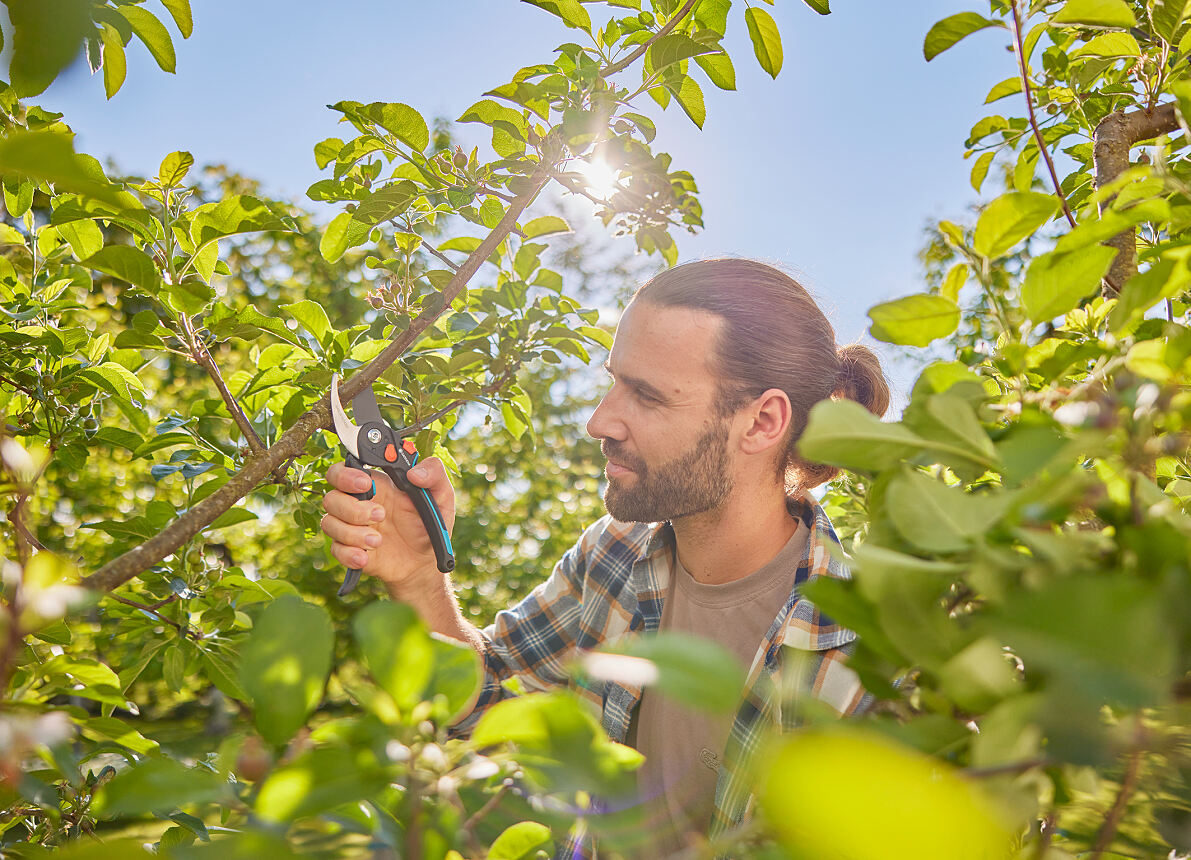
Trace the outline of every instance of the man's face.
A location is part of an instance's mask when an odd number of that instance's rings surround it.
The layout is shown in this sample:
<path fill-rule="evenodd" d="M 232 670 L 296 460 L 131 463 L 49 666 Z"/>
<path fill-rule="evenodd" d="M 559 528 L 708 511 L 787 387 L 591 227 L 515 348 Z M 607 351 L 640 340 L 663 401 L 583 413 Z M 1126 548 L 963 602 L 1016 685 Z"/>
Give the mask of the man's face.
<path fill-rule="evenodd" d="M 717 379 L 711 365 L 721 320 L 708 312 L 633 302 L 622 316 L 607 367 L 614 382 L 588 422 L 588 433 L 599 439 L 608 463 L 605 471 L 608 483 L 604 497 L 608 513 L 623 522 L 661 522 L 708 511 L 721 504 L 732 489 L 730 446 L 731 418 L 716 415 Z"/>

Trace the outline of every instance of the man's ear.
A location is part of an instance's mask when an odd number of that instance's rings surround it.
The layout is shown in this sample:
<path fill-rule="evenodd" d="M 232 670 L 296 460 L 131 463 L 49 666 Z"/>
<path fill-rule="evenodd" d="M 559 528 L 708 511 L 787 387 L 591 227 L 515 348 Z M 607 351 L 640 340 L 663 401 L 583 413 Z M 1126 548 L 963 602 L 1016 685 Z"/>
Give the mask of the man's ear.
<path fill-rule="evenodd" d="M 765 391 L 742 410 L 742 417 L 747 421 L 741 441 L 741 450 L 747 454 L 760 454 L 782 444 L 792 421 L 792 408 L 788 395 L 780 389 L 773 388 Z"/>

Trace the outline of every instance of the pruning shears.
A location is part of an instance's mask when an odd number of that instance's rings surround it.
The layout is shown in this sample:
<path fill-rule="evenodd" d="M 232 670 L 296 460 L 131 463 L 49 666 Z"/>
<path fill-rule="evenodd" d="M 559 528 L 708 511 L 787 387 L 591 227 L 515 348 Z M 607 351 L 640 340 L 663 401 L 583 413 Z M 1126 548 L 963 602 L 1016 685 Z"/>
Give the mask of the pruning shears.
<path fill-rule="evenodd" d="M 380 468 L 396 486 L 410 497 L 423 523 L 435 553 L 438 569 L 446 574 L 456 567 L 452 544 L 438 507 L 426 489 L 412 484 L 405 473 L 418 461 L 419 454 L 412 440 L 402 438 L 405 432 L 391 428 L 383 418 L 371 385 L 363 389 L 352 399 L 353 415 L 363 423 L 358 426 L 348 418 L 339 397 L 337 373 L 332 378 L 330 402 L 335 430 L 345 451 L 346 466 L 360 470 L 367 466 Z M 361 575 L 360 569 L 348 569 L 337 595 L 344 596 L 354 589 Z M 371 499 L 376 494 L 374 485 L 368 491 L 351 494 L 361 500 Z"/>

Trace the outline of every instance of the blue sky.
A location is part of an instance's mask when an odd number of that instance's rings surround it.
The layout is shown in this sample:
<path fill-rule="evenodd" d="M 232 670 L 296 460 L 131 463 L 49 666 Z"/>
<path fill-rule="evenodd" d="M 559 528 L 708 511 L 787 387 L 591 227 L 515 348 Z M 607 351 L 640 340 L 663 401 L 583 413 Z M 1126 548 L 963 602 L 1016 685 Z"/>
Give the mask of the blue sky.
<path fill-rule="evenodd" d="M 798 274 L 826 308 L 842 343 L 864 337 L 869 305 L 920 290 L 919 251 L 926 223 L 961 216 L 977 198 L 967 182 L 971 161 L 963 160 L 963 141 L 974 121 L 992 110 L 982 104 L 989 87 L 1016 71 L 1004 30 L 983 31 L 927 64 L 921 55 L 922 38 L 935 20 L 974 7 L 951 0 L 916 0 L 912 3 L 834 0 L 832 14 L 820 17 L 798 0 L 779 0 L 771 10 L 782 32 L 785 62 L 776 82 L 763 73 L 752 56 L 740 2 L 733 5 L 726 42 L 737 69 L 737 92 L 722 92 L 705 83 L 707 122 L 700 133 L 674 104 L 666 113 L 646 102 L 659 128 L 654 147 L 673 154 L 675 166 L 691 170 L 699 184 L 707 227 L 698 235 L 678 237 L 681 259 L 726 255 L 751 256 L 780 264 Z M 316 141 L 345 134 L 326 105 L 342 99 L 404 101 L 428 116 L 457 117 L 485 91 L 508 80 L 519 67 L 550 59 L 553 47 L 578 35 L 548 13 L 516 0 L 439 0 L 434 4 L 364 0 L 194 0 L 195 30 L 190 40 L 177 39 L 177 75 L 161 73 L 139 42 L 129 46 L 128 80 L 111 102 L 104 99 L 101 80 L 76 65 L 37 101 L 65 114 L 83 151 L 112 159 L 127 173 L 153 173 L 165 153 L 187 148 L 200 164 L 221 162 L 258 179 L 275 195 L 304 201 L 304 190 L 320 176 L 311 153 Z M 892 367 L 895 386 L 905 389 L 913 379 Z M 166 18 L 158 0 L 149 0 L 149 8 Z"/>

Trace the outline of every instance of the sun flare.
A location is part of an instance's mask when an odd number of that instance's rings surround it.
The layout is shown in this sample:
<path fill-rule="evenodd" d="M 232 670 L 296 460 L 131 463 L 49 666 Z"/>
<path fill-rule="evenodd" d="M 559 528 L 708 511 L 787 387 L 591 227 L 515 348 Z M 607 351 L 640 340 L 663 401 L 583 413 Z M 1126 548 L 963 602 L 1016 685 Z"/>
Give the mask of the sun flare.
<path fill-rule="evenodd" d="M 602 159 L 597 157 L 591 160 L 578 160 L 575 164 L 573 170 L 583 178 L 583 184 L 591 195 L 601 200 L 606 200 L 621 188 L 618 171 L 613 168 Z"/>

